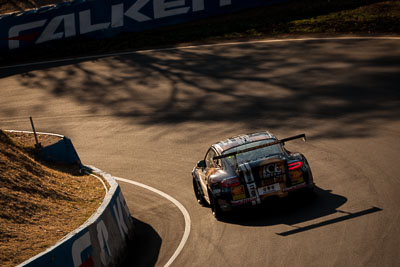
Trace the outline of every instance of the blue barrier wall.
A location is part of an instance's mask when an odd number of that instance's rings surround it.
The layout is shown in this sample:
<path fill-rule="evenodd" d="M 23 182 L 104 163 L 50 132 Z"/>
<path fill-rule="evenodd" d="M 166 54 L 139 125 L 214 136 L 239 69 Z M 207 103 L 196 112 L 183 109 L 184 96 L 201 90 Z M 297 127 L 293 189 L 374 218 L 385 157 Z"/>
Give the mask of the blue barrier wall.
<path fill-rule="evenodd" d="M 127 240 L 133 237 L 134 224 L 125 200 L 118 184 L 111 178 L 106 177 L 111 186 L 110 190 L 106 196 L 101 206 L 95 214 L 82 226 L 71 233 L 55 245 L 42 253 L 24 262 L 17 267 L 37 267 L 46 266 L 53 267 L 92 267 L 97 266 L 102 267 L 106 267 L 118 266 L 124 258 L 127 253 Z"/>
<path fill-rule="evenodd" d="M 0 16 L 0 52 L 34 45 L 54 40 L 83 35 L 98 38 L 112 37 L 122 32 L 137 32 L 185 22 L 193 20 L 237 11 L 242 9 L 290 1 L 288 0 L 75 0 L 77 1 L 61 3 L 55 6 Z"/>

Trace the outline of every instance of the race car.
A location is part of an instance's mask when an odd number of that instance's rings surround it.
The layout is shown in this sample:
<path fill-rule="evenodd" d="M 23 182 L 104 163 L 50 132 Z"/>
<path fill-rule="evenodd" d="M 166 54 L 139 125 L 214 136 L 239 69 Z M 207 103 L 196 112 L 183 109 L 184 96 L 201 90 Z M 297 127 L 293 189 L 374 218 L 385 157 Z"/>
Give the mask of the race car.
<path fill-rule="evenodd" d="M 291 192 L 300 190 L 313 191 L 314 187 L 314 182 L 311 170 L 306 158 L 300 153 L 294 153 L 285 149 L 285 142 L 301 138 L 305 141 L 306 135 L 302 134 L 286 138 L 280 140 L 267 131 L 237 136 L 213 144 L 208 150 L 204 159 L 199 161 L 192 171 L 194 192 L 198 203 L 204 206 L 210 205 L 213 216 L 218 220 L 222 219 L 226 213 L 240 207 L 259 205 L 271 197 L 285 197 Z"/>

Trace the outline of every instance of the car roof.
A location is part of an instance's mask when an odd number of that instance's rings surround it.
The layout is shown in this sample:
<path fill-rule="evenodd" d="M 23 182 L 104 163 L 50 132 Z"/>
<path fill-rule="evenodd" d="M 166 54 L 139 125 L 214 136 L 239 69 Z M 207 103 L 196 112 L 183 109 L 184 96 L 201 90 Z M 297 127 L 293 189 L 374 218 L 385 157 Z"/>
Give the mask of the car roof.
<path fill-rule="evenodd" d="M 251 143 L 257 141 L 271 139 L 275 139 L 276 141 L 276 137 L 272 134 L 267 131 L 263 131 L 263 132 L 252 133 L 248 134 L 244 134 L 232 137 L 222 141 L 220 141 L 211 146 L 215 148 L 215 150 L 220 154 L 229 149 L 245 144 Z"/>

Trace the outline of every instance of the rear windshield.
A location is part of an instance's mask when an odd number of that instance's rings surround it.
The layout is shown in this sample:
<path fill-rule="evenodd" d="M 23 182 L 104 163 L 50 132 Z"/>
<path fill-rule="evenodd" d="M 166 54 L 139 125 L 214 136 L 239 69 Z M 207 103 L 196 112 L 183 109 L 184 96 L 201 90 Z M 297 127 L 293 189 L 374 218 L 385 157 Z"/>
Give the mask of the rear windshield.
<path fill-rule="evenodd" d="M 269 156 L 275 155 L 283 153 L 283 152 L 281 144 L 275 144 L 277 145 L 273 145 L 258 149 L 242 153 L 236 155 L 238 164 L 239 163 L 241 163 L 255 160 Z M 222 155 L 227 154 L 241 150 L 269 143 L 276 141 L 277 140 L 271 139 L 267 139 L 269 140 L 263 140 L 250 143 L 229 149 L 223 152 Z M 229 163 L 229 164 L 233 165 L 235 164 L 234 157 L 232 156 L 228 156 L 230 157 L 225 158 Z"/>

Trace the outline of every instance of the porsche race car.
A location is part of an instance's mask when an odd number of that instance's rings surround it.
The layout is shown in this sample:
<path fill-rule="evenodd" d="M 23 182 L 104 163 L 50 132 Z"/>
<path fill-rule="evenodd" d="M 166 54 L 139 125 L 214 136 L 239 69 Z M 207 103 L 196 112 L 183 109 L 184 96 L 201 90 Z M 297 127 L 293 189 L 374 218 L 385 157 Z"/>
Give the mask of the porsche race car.
<path fill-rule="evenodd" d="M 305 141 L 305 134 L 298 135 L 280 140 L 268 131 L 256 133 L 236 136 L 214 144 L 208 149 L 204 159 L 199 161 L 192 171 L 194 192 L 198 203 L 202 205 L 209 205 L 214 216 L 218 219 L 222 219 L 226 213 L 240 207 L 256 205 L 263 203 L 270 197 L 286 197 L 291 191 L 306 190 L 312 191 L 314 187 L 312 172 L 305 156 L 300 153 L 293 153 L 285 149 L 285 142 L 301 138 Z"/>

